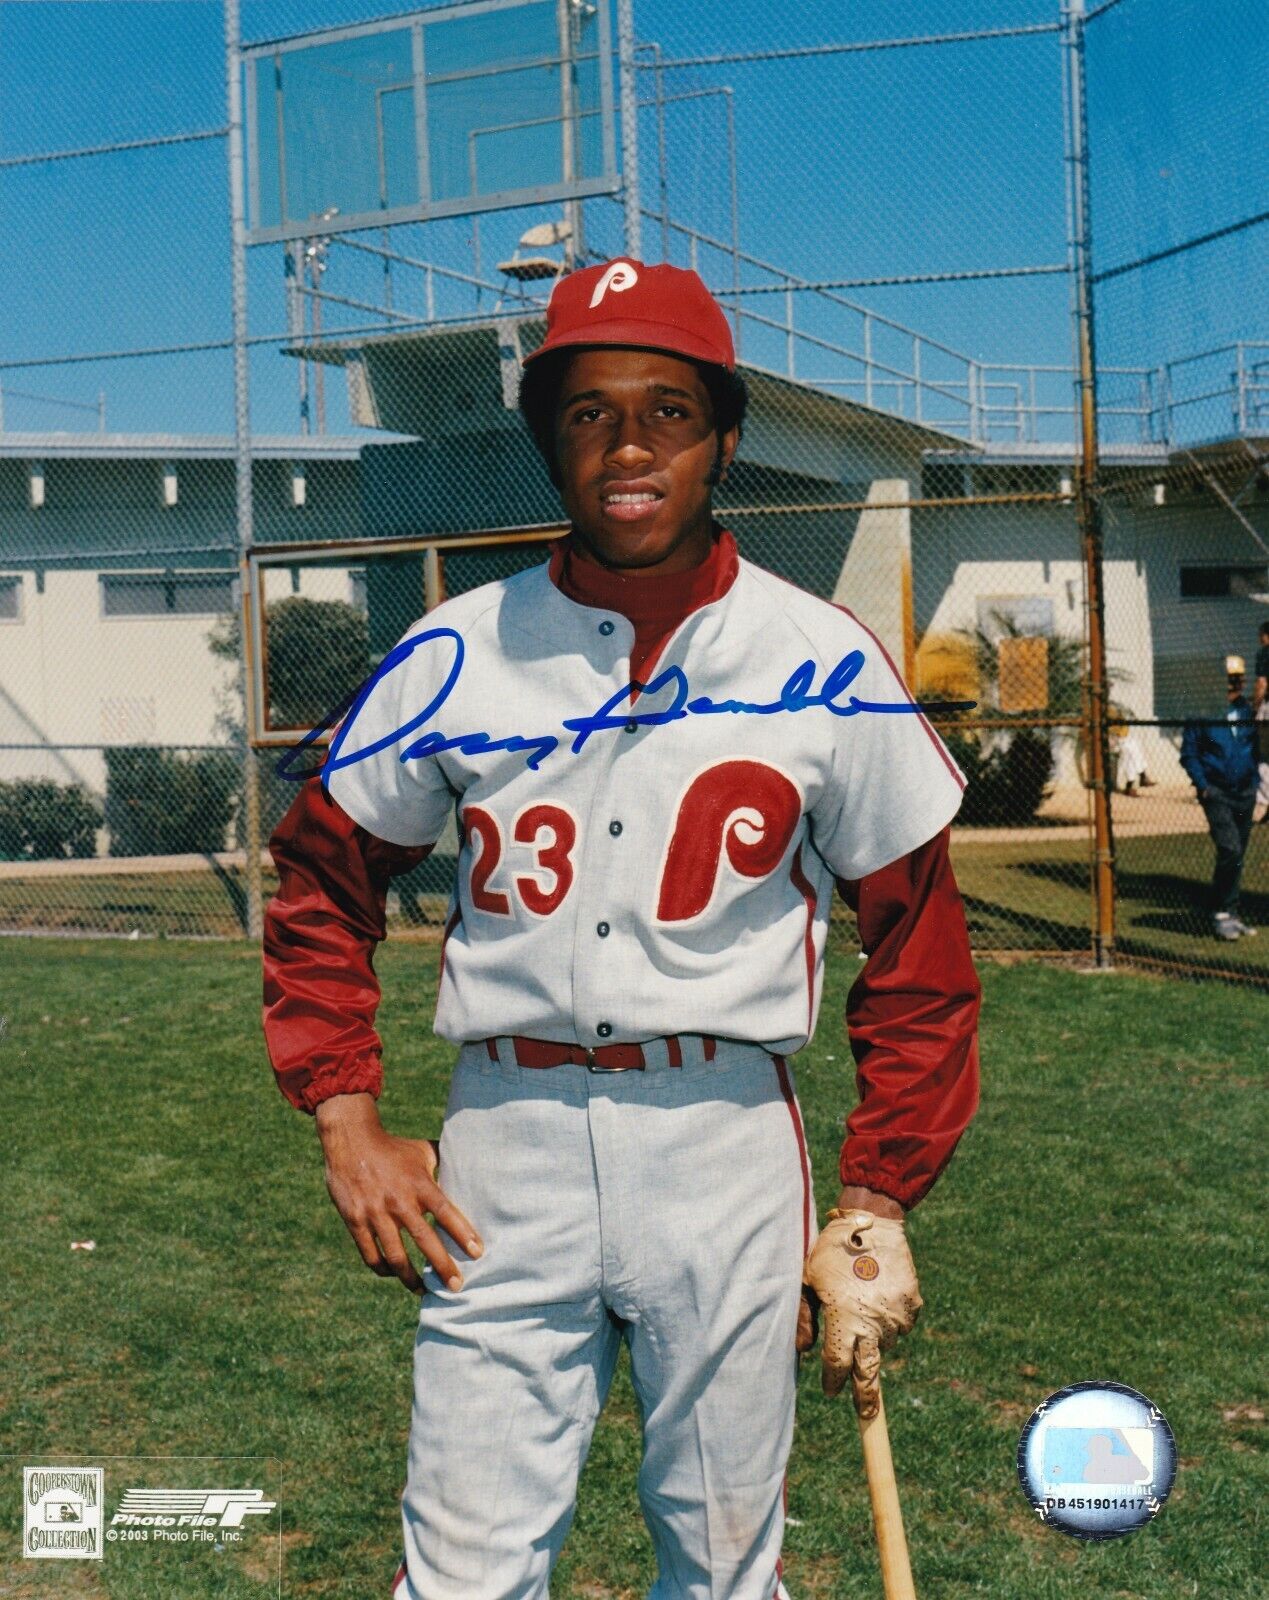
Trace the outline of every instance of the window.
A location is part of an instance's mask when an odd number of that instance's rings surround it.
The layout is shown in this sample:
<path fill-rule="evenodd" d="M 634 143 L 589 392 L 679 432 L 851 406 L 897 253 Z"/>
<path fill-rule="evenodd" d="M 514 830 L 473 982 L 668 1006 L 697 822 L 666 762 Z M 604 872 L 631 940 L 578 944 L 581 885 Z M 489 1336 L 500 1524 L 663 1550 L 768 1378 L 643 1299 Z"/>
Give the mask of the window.
<path fill-rule="evenodd" d="M 922 490 L 924 497 L 936 499 L 952 499 L 961 498 L 972 492 L 970 469 L 958 463 L 926 462 L 922 474 Z"/>
<path fill-rule="evenodd" d="M 977 620 L 979 629 L 993 644 L 1003 637 L 1026 637 L 1051 636 L 1054 632 L 1054 601 L 1046 596 L 980 596 L 977 600 Z"/>
<path fill-rule="evenodd" d="M 23 585 L 21 576 L 2 575 L 0 579 L 0 622 L 18 622 L 22 620 L 22 593 Z"/>
<path fill-rule="evenodd" d="M 1225 598 L 1262 599 L 1269 587 L 1269 568 L 1265 565 L 1182 565 L 1180 569 L 1180 593 L 1182 598 L 1221 599 Z"/>
<path fill-rule="evenodd" d="M 1004 596 L 978 596 L 977 617 L 979 635 L 995 648 L 995 684 L 986 685 L 999 710 L 1006 713 L 1047 711 L 1050 697 L 1050 640 L 1054 634 L 1055 606 L 1049 596 Z"/>
<path fill-rule="evenodd" d="M 188 572 L 177 574 L 134 573 L 101 575 L 102 616 L 218 615 L 234 608 L 234 574 L 227 572 Z"/>

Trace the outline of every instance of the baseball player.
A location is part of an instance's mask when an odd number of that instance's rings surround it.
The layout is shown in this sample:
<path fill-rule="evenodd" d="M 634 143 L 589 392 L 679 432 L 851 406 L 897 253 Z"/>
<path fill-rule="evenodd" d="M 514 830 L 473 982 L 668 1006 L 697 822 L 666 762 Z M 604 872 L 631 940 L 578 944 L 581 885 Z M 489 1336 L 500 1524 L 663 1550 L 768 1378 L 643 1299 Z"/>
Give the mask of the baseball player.
<path fill-rule="evenodd" d="M 281 879 L 265 934 L 265 1032 L 282 1093 L 317 1119 L 330 1193 L 368 1266 L 421 1292 L 398 1600 L 523 1600 L 544 1596 L 572 1517 L 578 1476 L 624 1340 L 644 1426 L 638 1492 L 658 1564 L 653 1600 L 770 1600 L 783 1593 L 780 1558 L 798 1351 L 814 1344 L 816 1308 L 825 1316 L 823 1388 L 875 1407 L 879 1353 L 910 1328 L 922 1303 L 902 1219 L 937 1179 L 977 1107 L 977 984 L 946 844 L 963 781 L 874 636 L 853 616 L 750 565 L 711 514 L 711 495 L 737 450 L 746 403 L 725 315 L 693 272 L 623 258 L 561 278 L 550 300 L 544 344 L 527 359 L 520 404 L 572 523 L 544 565 L 446 601 L 414 625 L 363 687 L 271 843 Z M 422 860 L 456 810 L 461 845 L 444 941 L 435 1029 L 458 1049 L 439 1143 L 387 1133 L 376 1114 L 381 1072 L 373 962 L 390 878 Z M 790 1060 L 814 1032 L 833 887 L 857 913 L 866 960 L 847 1007 L 859 1099 L 847 1122 L 838 1201 L 818 1235 L 806 1144 Z"/>

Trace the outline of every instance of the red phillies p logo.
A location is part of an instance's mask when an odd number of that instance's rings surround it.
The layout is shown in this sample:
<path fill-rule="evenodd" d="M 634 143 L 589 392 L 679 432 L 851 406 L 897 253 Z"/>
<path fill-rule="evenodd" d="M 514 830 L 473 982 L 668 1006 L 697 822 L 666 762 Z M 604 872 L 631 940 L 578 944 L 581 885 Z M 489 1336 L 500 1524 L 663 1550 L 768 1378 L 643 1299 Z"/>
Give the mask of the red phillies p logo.
<path fill-rule="evenodd" d="M 704 913 L 714 896 L 724 858 L 737 875 L 754 880 L 765 877 L 777 868 L 797 828 L 802 809 L 800 792 L 786 775 L 767 764 L 749 760 L 728 760 L 705 769 L 693 779 L 682 797 L 664 862 L 656 916 L 660 923 L 687 922 Z"/>

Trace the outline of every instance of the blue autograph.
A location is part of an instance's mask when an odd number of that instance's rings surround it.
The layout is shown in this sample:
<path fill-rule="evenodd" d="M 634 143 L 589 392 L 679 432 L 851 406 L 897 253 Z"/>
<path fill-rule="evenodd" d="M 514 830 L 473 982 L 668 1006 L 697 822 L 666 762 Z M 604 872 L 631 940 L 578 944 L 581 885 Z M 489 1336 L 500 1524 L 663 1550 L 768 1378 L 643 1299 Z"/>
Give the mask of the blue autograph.
<path fill-rule="evenodd" d="M 279 760 L 277 774 L 292 781 L 302 781 L 319 769 L 325 785 L 333 772 L 370 758 L 409 739 L 397 756 L 401 763 L 454 749 L 468 756 L 524 751 L 528 768 L 535 770 L 560 747 L 562 736 L 550 733 L 535 735 L 515 734 L 496 740 L 483 730 L 449 736 L 438 730 L 421 731 L 447 701 L 461 673 L 467 649 L 460 634 L 450 627 L 428 629 L 396 645 L 362 686 Z M 975 701 L 927 703 L 866 701 L 846 692 L 865 666 L 865 653 L 853 649 L 828 671 L 819 690 L 815 690 L 816 662 L 805 660 L 790 673 L 774 701 L 762 702 L 692 696 L 687 676 L 680 667 L 670 665 L 646 684 L 633 679 L 589 715 L 564 719 L 559 726 L 573 734 L 569 751 L 579 754 L 593 734 L 636 726 L 654 727 L 691 717 L 714 715 L 768 716 L 821 708 L 838 717 L 973 709 Z M 409 720 L 373 742 L 350 751 L 344 749 L 362 711 L 378 686 L 418 649 L 439 639 L 453 642 L 453 660 L 443 682 L 427 705 Z M 296 758 L 342 716 L 343 720 L 331 740 L 322 768 L 293 771 Z M 655 711 L 633 713 L 630 703 L 637 694 L 651 698 L 669 686 L 674 691 L 671 703 Z"/>

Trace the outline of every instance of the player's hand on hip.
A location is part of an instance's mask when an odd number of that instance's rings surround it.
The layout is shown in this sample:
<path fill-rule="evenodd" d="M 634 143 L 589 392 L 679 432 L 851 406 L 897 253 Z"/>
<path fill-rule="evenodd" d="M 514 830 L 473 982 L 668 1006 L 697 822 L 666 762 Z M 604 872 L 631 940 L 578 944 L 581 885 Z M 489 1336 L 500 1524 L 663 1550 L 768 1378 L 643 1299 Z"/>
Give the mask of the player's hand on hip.
<path fill-rule="evenodd" d="M 439 1149 L 435 1141 L 392 1136 L 382 1128 L 373 1097 L 367 1094 L 337 1096 L 319 1104 L 315 1118 L 324 1151 L 327 1190 L 367 1265 L 379 1276 L 396 1276 L 411 1292 L 422 1293 L 425 1284 L 405 1246 L 402 1233 L 407 1234 L 449 1289 L 461 1288 L 462 1276 L 440 1234 L 426 1220 L 427 1214 L 473 1258 L 484 1249 L 476 1231 L 436 1182 Z"/>
<path fill-rule="evenodd" d="M 803 1280 L 821 1306 L 823 1315 L 822 1387 L 825 1395 L 836 1396 L 850 1378 L 858 1413 L 866 1419 L 876 1414 L 879 1404 L 880 1354 L 911 1329 L 923 1304 L 902 1220 L 878 1216 L 862 1209 L 834 1210 L 806 1260 Z"/>

